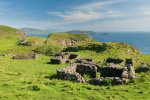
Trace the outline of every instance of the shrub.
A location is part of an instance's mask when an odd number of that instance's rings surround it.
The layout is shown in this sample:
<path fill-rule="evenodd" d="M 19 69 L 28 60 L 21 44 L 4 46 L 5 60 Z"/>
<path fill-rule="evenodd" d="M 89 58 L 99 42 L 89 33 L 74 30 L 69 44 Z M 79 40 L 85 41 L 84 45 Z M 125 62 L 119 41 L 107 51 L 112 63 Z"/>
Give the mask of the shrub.
<path fill-rule="evenodd" d="M 62 46 L 58 46 L 57 44 L 57 46 L 51 45 L 44 45 L 42 46 L 41 46 L 35 49 L 35 52 L 40 54 L 49 55 L 59 52 L 60 52 L 64 49 L 63 48 Z"/>
<path fill-rule="evenodd" d="M 104 85 L 112 85 L 112 80 L 108 78 L 104 79 L 105 80 L 101 83 Z"/>

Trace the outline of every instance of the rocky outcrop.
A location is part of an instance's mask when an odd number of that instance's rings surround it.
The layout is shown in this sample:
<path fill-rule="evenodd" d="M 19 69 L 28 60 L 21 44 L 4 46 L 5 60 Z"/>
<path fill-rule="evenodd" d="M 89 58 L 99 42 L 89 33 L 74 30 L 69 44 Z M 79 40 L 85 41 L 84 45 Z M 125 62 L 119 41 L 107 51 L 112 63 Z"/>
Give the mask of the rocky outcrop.
<path fill-rule="evenodd" d="M 143 63 L 135 70 L 137 73 L 146 72 L 150 71 L 150 69 L 147 64 Z"/>
<path fill-rule="evenodd" d="M 32 53 L 28 53 L 30 54 L 22 54 L 13 56 L 12 59 L 18 59 L 16 60 L 27 59 L 37 59 L 38 58 L 38 54 Z"/>

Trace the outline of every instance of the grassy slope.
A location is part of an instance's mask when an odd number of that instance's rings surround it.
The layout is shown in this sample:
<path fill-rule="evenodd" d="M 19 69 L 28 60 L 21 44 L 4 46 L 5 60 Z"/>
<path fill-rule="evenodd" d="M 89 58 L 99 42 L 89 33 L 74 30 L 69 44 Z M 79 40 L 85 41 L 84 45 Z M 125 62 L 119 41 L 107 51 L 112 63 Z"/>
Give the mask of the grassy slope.
<path fill-rule="evenodd" d="M 130 100 L 135 99 L 144 100 L 148 100 L 150 97 L 149 92 L 150 94 L 150 73 L 145 73 L 137 74 L 137 78 L 135 83 L 131 83 L 127 85 L 119 86 L 94 86 L 86 84 L 79 84 L 66 81 L 57 80 L 53 79 L 48 79 L 44 77 L 51 77 L 56 74 L 56 69 L 58 68 L 68 66 L 66 65 L 56 65 L 46 64 L 49 62 L 50 58 L 45 56 L 41 56 L 38 60 L 13 60 L 9 58 L 5 57 L 0 57 L 0 90 L 0 99 L 9 100 L 16 100 L 20 99 L 27 100 L 34 100 L 32 99 L 40 100 L 50 100 L 48 99 L 55 100 L 87 100 L 87 99 L 91 100 L 95 99 L 98 100 L 103 99 L 126 100 L 126 99 Z M 80 54 L 83 57 L 88 57 L 92 58 L 97 62 L 102 60 L 108 57 L 132 57 L 136 60 L 144 62 L 149 63 L 150 55 L 138 55 L 134 54 L 134 51 L 132 54 L 133 48 L 129 46 L 116 43 L 108 43 L 108 44 L 114 47 L 102 53 L 97 53 L 94 51 L 90 51 L 86 50 L 77 52 L 74 53 Z M 33 47 L 29 47 L 17 46 L 16 44 L 17 40 L 15 39 L 8 39 L 6 40 L 0 40 L 1 45 L 0 46 L 0 53 L 23 53 L 28 51 L 29 50 L 34 49 Z M 126 51 L 132 51 L 130 52 L 126 53 L 128 52 Z"/>
<path fill-rule="evenodd" d="M 55 75 L 56 69 L 62 67 L 67 66 L 65 65 L 51 65 L 46 63 L 49 61 L 49 57 L 43 57 L 45 56 L 41 57 L 37 60 L 14 60 L 4 57 L 0 57 L 0 77 L 1 75 L 0 82 L 0 89 L 1 89 L 0 93 L 0 97 L 1 99 L 10 100 L 19 99 L 30 100 L 28 99 L 34 100 L 32 99 L 40 100 L 42 99 L 47 100 L 51 99 L 52 100 L 76 100 L 74 99 L 80 100 L 87 99 L 91 100 L 96 99 L 94 100 L 107 99 L 122 100 L 126 99 L 130 100 L 135 99 L 144 100 L 148 100 L 150 97 L 149 92 L 150 94 L 150 81 L 149 76 L 150 78 L 150 73 L 144 73 L 138 74 L 138 78 L 137 78 L 135 83 L 131 83 L 127 85 L 119 86 L 94 86 L 86 84 L 79 84 L 66 81 L 57 80 L 53 79 L 49 79 L 45 78 L 45 76 L 49 77 Z M 95 54 L 94 57 L 98 57 Z M 39 88 L 41 90 L 36 90 Z"/>
<path fill-rule="evenodd" d="M 82 34 L 75 34 L 61 33 L 52 33 L 54 34 L 50 34 L 47 40 L 47 44 L 51 44 L 55 45 L 58 44 L 56 45 L 61 45 L 61 41 L 64 41 L 64 44 L 68 43 L 72 44 L 76 44 L 87 41 L 91 41 L 92 40 L 91 37 L 86 36 Z"/>
<path fill-rule="evenodd" d="M 3 39 L 12 39 L 12 38 L 14 39 L 18 39 L 24 36 L 24 33 L 14 28 L 13 28 L 6 26 L 0 25 L 0 38 Z"/>
<path fill-rule="evenodd" d="M 25 39 L 24 33 L 23 33 L 20 31 L 14 28 L 13 28 L 6 26 L 0 25 L 0 54 L 11 54 L 9 53 L 14 54 L 20 54 L 30 52 L 30 51 L 35 49 L 36 47 L 20 46 L 17 45 L 17 43 L 19 40 L 26 39 L 30 42 L 28 43 L 34 43 L 38 42 L 38 44 L 43 44 L 41 43 L 45 42 L 46 38 L 38 37 L 26 37 Z"/>

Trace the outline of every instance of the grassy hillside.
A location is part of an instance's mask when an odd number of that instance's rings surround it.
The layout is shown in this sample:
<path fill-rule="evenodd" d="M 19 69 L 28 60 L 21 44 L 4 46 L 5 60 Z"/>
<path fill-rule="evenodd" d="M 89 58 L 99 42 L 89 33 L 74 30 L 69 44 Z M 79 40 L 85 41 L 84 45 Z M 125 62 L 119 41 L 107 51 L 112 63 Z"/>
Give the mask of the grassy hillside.
<path fill-rule="evenodd" d="M 25 34 L 21 31 L 14 28 L 13 28 L 6 26 L 0 25 L 0 39 L 18 39 L 24 37 Z"/>
<path fill-rule="evenodd" d="M 75 34 L 61 33 L 53 33 L 51 34 L 50 34 L 47 40 L 47 44 L 60 45 L 62 45 L 66 47 L 66 46 L 70 46 L 78 44 L 82 42 L 92 41 L 92 38 L 84 35 L 82 34 Z"/>
<path fill-rule="evenodd" d="M 43 37 L 29 36 L 23 39 L 18 42 L 19 45 L 30 46 L 40 46 L 44 44 L 45 44 L 46 40 L 47 39 Z"/>
<path fill-rule="evenodd" d="M 67 66 L 65 65 L 67 64 L 61 65 L 57 65 L 47 64 L 48 60 L 49 62 L 49 57 L 43 56 L 36 60 L 13 60 L 6 57 L 0 57 L 0 76 L 1 74 L 0 83 L 0 98 L 3 100 L 16 100 L 20 99 L 27 100 L 35 100 L 33 99 L 40 100 L 50 100 L 48 99 L 55 100 L 107 100 L 131 100 L 135 99 L 142 100 L 149 100 L 150 96 L 149 94 L 150 92 L 150 81 L 149 76 L 150 78 L 150 74 L 149 72 L 145 73 L 141 73 L 137 74 L 137 78 L 134 83 L 131 83 L 127 85 L 115 86 L 96 86 L 85 84 L 80 84 L 67 81 L 66 81 L 57 80 L 50 77 L 53 77 L 56 73 L 56 69 L 59 68 Z M 93 57 L 97 59 L 97 58 L 101 57 L 95 54 Z M 87 52 L 82 52 L 83 55 L 87 55 Z M 81 52 L 78 53 L 81 54 Z"/>
<path fill-rule="evenodd" d="M 0 95 L 0 99 L 5 100 L 19 100 L 17 99 L 24 100 L 61 100 L 137 100 L 135 99 L 142 100 L 149 100 L 150 96 L 150 72 L 142 73 L 137 73 L 137 78 L 133 81 L 126 85 L 112 86 L 96 86 L 90 85 L 86 83 L 80 84 L 67 81 L 57 80 L 55 76 L 56 76 L 56 69 L 68 66 L 67 64 L 55 65 L 49 64 L 51 56 L 46 56 L 42 55 L 38 59 L 34 60 L 14 60 L 9 57 L 5 56 L 6 57 L 0 56 Z M 39 50 L 41 54 L 50 53 L 54 50 L 66 49 L 66 52 L 78 54 L 81 56 L 79 57 L 93 58 L 94 62 L 101 62 L 109 57 L 125 59 L 128 58 L 132 58 L 134 61 L 134 65 L 136 68 L 142 63 L 149 63 L 150 65 L 149 59 L 150 61 L 150 55 L 141 54 L 139 50 L 132 46 L 127 44 L 115 42 L 109 42 L 105 43 L 93 41 L 90 37 L 84 35 L 76 34 L 65 34 L 67 33 L 60 34 L 56 33 L 51 35 L 47 38 L 35 37 L 27 37 L 23 39 L 28 45 L 22 46 L 24 45 L 17 45 L 18 41 L 18 37 L 21 35 L 16 35 L 15 31 L 16 29 L 5 27 L 6 29 L 5 31 L 3 27 L 3 35 L 1 32 L 0 47 L 0 54 L 18 54 L 27 53 L 33 50 Z M 11 35 L 9 36 L 4 35 L 4 33 L 8 35 L 10 30 Z M 33 46 L 32 43 L 35 44 L 37 43 L 39 45 Z"/>

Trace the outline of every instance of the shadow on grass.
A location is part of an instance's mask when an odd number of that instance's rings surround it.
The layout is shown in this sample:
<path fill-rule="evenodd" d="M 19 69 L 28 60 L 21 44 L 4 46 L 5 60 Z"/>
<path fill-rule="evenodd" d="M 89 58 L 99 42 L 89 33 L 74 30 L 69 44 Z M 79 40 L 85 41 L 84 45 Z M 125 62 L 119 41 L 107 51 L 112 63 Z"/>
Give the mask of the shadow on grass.
<path fill-rule="evenodd" d="M 56 79 L 57 79 L 57 75 L 56 74 L 52 74 L 54 75 L 45 76 L 46 79 L 51 79 L 49 80 Z"/>

